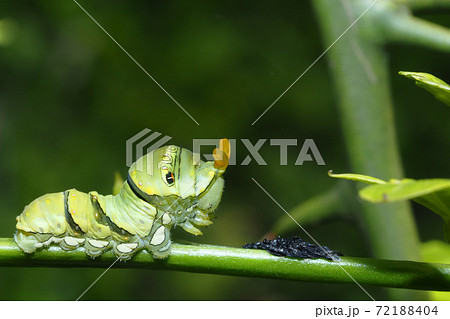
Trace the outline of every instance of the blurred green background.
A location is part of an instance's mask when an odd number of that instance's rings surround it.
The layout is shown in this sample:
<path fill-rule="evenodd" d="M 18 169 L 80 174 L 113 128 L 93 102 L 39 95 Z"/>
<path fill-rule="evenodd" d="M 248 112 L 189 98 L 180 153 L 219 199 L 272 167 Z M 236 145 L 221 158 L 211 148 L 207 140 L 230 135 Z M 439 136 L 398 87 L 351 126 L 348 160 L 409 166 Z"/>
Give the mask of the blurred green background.
<path fill-rule="evenodd" d="M 194 238 L 178 228 L 172 233 L 175 241 L 185 240 L 236 247 L 259 240 L 284 213 L 251 181 L 252 176 L 288 210 L 305 200 L 330 188 L 337 181 L 327 177 L 327 171 L 347 172 L 348 166 L 327 60 L 323 58 L 265 115 L 252 127 L 252 122 L 323 52 L 318 26 L 309 1 L 227 1 L 166 2 L 146 1 L 80 1 L 81 5 L 199 122 L 199 127 L 143 72 L 124 53 L 73 1 L 2 1 L 0 8 L 0 237 L 11 237 L 15 229 L 15 218 L 29 202 L 43 194 L 73 188 L 84 191 L 96 190 L 104 194 L 111 194 L 114 172 L 118 170 L 125 176 L 125 141 L 146 127 L 172 137 L 171 143 L 191 149 L 193 138 L 247 138 L 254 143 L 261 138 L 298 138 L 300 146 L 306 138 L 313 138 L 327 166 L 307 162 L 301 166 L 293 165 L 301 147 L 289 147 L 288 166 L 279 166 L 279 147 L 264 145 L 261 152 L 268 165 L 230 166 L 225 176 L 226 187 L 215 224 L 204 231 L 205 236 Z M 121 270 L 112 268 L 82 299 L 131 300 L 263 300 L 267 299 L 306 300 L 367 300 L 366 296 L 356 285 L 329 285 L 150 270 Z M 396 73 L 400 70 L 428 72 L 450 82 L 448 55 L 414 47 L 389 46 L 391 82 L 395 104 L 395 118 L 406 176 L 413 178 L 448 177 L 450 109 Z M 99 269 L 0 268 L 0 300 L 75 300 L 103 271 Z M 323 244 L 352 256 L 371 256 L 363 230 L 349 221 L 333 220 L 317 225 L 308 225 L 307 230 Z M 426 209 L 414 206 L 421 240 L 443 239 L 440 218 Z M 421 17 L 448 27 L 450 22 L 446 13 L 424 12 Z M 368 291 L 377 299 L 387 299 L 384 289 L 368 287 Z M 248 155 L 244 147 L 239 141 L 236 149 L 238 164 Z M 295 235 L 306 238 L 299 228 Z"/>

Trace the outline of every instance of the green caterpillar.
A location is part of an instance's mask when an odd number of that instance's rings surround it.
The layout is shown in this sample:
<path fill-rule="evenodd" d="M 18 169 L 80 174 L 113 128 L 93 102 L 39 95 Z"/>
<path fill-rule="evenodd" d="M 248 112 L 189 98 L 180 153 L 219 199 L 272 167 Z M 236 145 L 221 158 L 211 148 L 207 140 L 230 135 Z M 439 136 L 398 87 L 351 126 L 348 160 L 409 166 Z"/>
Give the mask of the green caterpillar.
<path fill-rule="evenodd" d="M 194 161 L 192 151 L 172 145 L 159 148 L 139 158 L 129 169 L 127 178 L 119 194 L 103 196 L 92 190 L 88 194 L 72 189 L 63 192 L 44 195 L 31 202 L 17 218 L 16 232 L 14 238 L 19 247 L 26 253 L 34 253 L 38 248 L 46 247 L 53 243 L 58 244 L 65 250 L 72 250 L 84 245 L 87 256 L 98 257 L 106 250 L 112 248 L 116 256 L 122 260 L 129 260 L 137 250 L 145 248 L 156 258 L 164 258 L 170 255 L 171 249 L 170 229 L 178 225 L 191 234 L 198 235 L 203 234 L 197 227 L 212 225 L 210 218 L 220 201 L 224 185 L 223 175 L 229 162 L 230 147 L 228 139 L 221 139 L 219 148 L 214 150 L 214 161 Z"/>

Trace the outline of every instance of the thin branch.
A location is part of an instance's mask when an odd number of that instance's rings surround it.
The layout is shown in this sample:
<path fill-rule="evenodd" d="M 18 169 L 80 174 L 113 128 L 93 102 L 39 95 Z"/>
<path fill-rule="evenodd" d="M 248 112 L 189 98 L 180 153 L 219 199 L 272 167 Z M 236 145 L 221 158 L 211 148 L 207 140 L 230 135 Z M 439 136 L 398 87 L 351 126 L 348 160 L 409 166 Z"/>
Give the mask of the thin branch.
<path fill-rule="evenodd" d="M 387 42 L 395 42 L 422 46 L 428 48 L 439 50 L 446 52 L 450 52 L 450 30 L 441 26 L 415 17 L 406 13 L 394 13 L 396 14 L 378 15 L 378 22 Z"/>
<path fill-rule="evenodd" d="M 115 263 L 114 268 L 125 268 L 158 269 L 250 277 L 256 277 L 302 281 L 353 284 L 353 282 L 340 267 L 341 266 L 355 278 L 360 284 L 365 285 L 414 289 L 450 291 L 450 265 L 404 261 L 343 257 L 340 262 L 340 266 L 335 262 L 322 259 L 315 259 L 301 260 L 274 256 L 264 251 L 205 245 L 188 245 L 174 244 L 171 256 L 165 260 L 155 260 L 145 251 L 140 252 L 131 261 Z M 71 251 L 64 251 L 57 247 L 51 247 L 31 255 L 24 254 L 11 238 L 2 238 L 0 242 L 0 266 L 17 267 L 74 267 L 107 268 L 116 260 L 111 252 L 105 253 L 102 257 L 95 260 L 87 257 L 82 249 Z"/>
<path fill-rule="evenodd" d="M 439 9 L 443 8 L 446 9 L 450 9 L 450 1 L 446 0 L 398 0 L 398 2 L 408 7 L 413 10 L 422 10 L 435 9 Z"/>

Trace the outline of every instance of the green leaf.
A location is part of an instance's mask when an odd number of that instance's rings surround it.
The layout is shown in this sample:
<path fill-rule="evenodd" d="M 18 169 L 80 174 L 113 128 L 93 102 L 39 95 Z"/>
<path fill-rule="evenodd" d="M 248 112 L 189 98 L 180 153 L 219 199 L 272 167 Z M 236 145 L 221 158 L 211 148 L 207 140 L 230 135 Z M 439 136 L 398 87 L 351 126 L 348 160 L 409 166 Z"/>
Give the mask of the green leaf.
<path fill-rule="evenodd" d="M 382 184 L 386 183 L 386 182 L 380 179 L 373 177 L 365 175 L 355 174 L 333 174 L 331 170 L 327 173 L 330 177 L 344 179 L 358 181 L 363 182 L 369 184 Z"/>
<path fill-rule="evenodd" d="M 411 179 L 393 180 L 386 182 L 369 176 L 354 174 L 335 174 L 329 173 L 330 177 L 349 179 L 367 183 L 372 185 L 359 191 L 360 198 L 373 203 L 392 202 L 404 200 L 413 200 L 431 210 L 442 217 L 444 221 L 444 236 L 450 243 L 450 179 L 437 179 L 415 180 Z"/>
<path fill-rule="evenodd" d="M 423 259 L 425 262 L 445 264 L 450 264 L 450 246 L 449 244 L 439 240 L 433 240 L 421 244 L 421 252 Z M 429 291 L 431 299 L 434 301 L 446 301 L 450 300 L 450 292 L 446 291 L 447 292 L 439 291 Z"/>
<path fill-rule="evenodd" d="M 415 80 L 416 85 L 425 89 L 431 93 L 440 101 L 450 106 L 450 85 L 438 78 L 432 75 L 427 73 L 411 72 L 400 71 L 399 74 L 407 78 Z"/>
<path fill-rule="evenodd" d="M 450 188 L 450 179 L 434 179 L 422 180 L 404 179 L 402 180 L 394 180 L 387 182 L 389 183 L 375 185 L 367 187 L 360 191 L 361 198 L 371 202 L 389 202 L 412 199 L 440 191 L 447 188 Z"/>
<path fill-rule="evenodd" d="M 375 185 L 364 188 L 359 193 L 360 197 L 366 200 L 374 203 L 387 202 L 391 202 L 411 199 L 428 208 L 443 218 L 444 222 L 444 236 L 450 243 L 450 179 L 440 179 L 418 180 L 405 179 L 405 180 L 391 182 L 381 185 Z"/>
<path fill-rule="evenodd" d="M 117 195 L 121 190 L 123 187 L 124 180 L 119 172 L 115 172 L 114 179 L 114 181 L 112 193 L 113 195 Z"/>
<path fill-rule="evenodd" d="M 425 262 L 436 263 L 443 263 L 450 264 L 450 244 L 440 240 L 432 240 L 422 243 L 421 248 L 422 257 Z"/>

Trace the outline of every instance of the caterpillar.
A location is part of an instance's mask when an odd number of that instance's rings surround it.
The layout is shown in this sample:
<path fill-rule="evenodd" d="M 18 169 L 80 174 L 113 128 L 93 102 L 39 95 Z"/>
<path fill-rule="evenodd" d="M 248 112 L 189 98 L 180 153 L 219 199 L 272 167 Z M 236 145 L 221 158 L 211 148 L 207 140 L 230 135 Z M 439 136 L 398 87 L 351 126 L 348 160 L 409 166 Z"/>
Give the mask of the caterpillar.
<path fill-rule="evenodd" d="M 196 227 L 204 227 L 212 224 L 211 218 L 221 199 L 224 186 L 223 174 L 228 166 L 230 153 L 230 145 L 228 139 L 221 139 L 219 145 L 213 152 L 214 161 L 205 161 L 197 160 L 191 151 L 174 145 L 164 146 L 146 154 L 132 164 L 122 188 L 117 195 L 101 195 L 94 191 L 85 193 L 72 189 L 62 192 L 43 195 L 27 205 L 18 217 L 14 237 L 15 241 L 22 251 L 29 254 L 53 244 L 58 244 L 63 250 L 72 250 L 82 246 L 89 257 L 97 257 L 110 248 L 120 260 L 129 260 L 138 250 L 145 249 L 155 258 L 161 259 L 169 256 L 171 252 L 171 243 L 170 232 L 172 227 L 179 226 L 189 233 L 200 236 L 202 232 Z"/>

